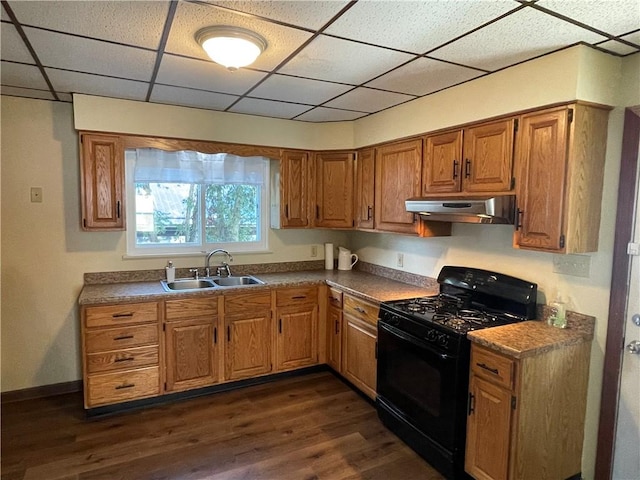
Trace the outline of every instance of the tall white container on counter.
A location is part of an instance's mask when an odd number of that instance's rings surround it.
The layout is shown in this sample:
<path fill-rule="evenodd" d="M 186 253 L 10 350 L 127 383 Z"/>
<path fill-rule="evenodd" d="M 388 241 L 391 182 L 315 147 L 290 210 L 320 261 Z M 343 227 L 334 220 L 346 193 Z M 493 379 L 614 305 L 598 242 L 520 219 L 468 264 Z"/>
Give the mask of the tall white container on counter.
<path fill-rule="evenodd" d="M 168 261 L 166 268 L 165 266 L 166 274 L 166 279 L 168 283 L 175 281 L 175 268 L 173 265 L 172 261 Z"/>
<path fill-rule="evenodd" d="M 333 243 L 325 243 L 325 269 L 329 270 L 333 270 L 334 268 L 334 247 Z"/>

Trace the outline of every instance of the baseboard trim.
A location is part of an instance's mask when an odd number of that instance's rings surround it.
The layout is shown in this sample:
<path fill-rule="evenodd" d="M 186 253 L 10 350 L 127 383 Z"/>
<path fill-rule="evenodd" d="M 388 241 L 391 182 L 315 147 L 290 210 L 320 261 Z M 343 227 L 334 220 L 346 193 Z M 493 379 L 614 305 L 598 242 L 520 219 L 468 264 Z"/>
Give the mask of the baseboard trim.
<path fill-rule="evenodd" d="M 65 382 L 23 389 L 4 392 L 0 393 L 0 404 L 11 403 L 21 401 L 41 398 L 79 392 L 82 391 L 82 380 L 77 380 L 75 381 Z"/>

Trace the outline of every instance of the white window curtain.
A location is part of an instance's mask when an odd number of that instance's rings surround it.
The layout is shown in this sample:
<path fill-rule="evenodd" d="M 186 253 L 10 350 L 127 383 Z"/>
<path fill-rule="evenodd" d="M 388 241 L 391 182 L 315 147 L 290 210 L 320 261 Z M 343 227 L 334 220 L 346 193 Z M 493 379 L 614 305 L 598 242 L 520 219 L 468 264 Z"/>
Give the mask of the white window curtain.
<path fill-rule="evenodd" d="M 135 159 L 134 182 L 222 184 L 254 184 L 263 185 L 265 181 L 266 166 L 269 160 L 265 157 L 242 157 L 226 153 L 208 154 L 192 151 L 167 151 L 150 148 L 127 150 L 127 159 Z"/>

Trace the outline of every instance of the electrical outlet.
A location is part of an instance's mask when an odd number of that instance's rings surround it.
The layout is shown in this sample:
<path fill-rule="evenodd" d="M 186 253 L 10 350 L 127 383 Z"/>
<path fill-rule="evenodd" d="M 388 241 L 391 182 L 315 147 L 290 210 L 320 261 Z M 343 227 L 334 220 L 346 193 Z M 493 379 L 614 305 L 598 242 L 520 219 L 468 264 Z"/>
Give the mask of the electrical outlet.
<path fill-rule="evenodd" d="M 575 255 L 571 254 L 569 255 L 554 255 L 553 263 L 554 265 L 554 272 L 557 273 L 574 276 L 588 278 L 590 275 L 590 261 L 591 257 L 587 255 Z"/>
<path fill-rule="evenodd" d="M 312 245 L 311 248 L 311 257 L 317 257 L 318 254 L 317 245 Z"/>
<path fill-rule="evenodd" d="M 43 199 L 43 191 L 42 187 L 31 187 L 30 192 L 31 202 L 34 203 L 42 203 Z"/>
<path fill-rule="evenodd" d="M 397 256 L 397 267 L 398 267 L 402 268 L 404 263 L 404 257 L 403 253 L 398 253 Z"/>

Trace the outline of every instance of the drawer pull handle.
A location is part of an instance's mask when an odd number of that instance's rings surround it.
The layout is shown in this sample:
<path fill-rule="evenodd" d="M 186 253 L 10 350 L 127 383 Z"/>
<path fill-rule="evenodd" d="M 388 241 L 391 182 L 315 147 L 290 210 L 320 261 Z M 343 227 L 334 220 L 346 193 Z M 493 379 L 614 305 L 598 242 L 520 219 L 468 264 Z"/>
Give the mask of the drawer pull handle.
<path fill-rule="evenodd" d="M 135 338 L 134 337 L 133 335 L 121 335 L 123 336 L 114 337 L 114 340 L 123 340 Z"/>
<path fill-rule="evenodd" d="M 360 307 L 356 307 L 358 306 L 354 307 L 354 311 L 355 310 L 358 312 L 363 314 L 366 313 L 366 310 Z"/>
<path fill-rule="evenodd" d="M 126 313 L 117 313 L 112 315 L 112 318 L 126 318 L 133 317 L 134 315 L 134 313 L 130 312 Z"/>
<path fill-rule="evenodd" d="M 476 363 L 477 366 L 492 373 L 496 375 L 499 375 L 499 369 L 495 368 L 492 368 L 488 366 L 484 363 Z"/>
<path fill-rule="evenodd" d="M 113 361 L 116 363 L 124 362 L 128 361 L 132 361 L 136 358 L 132 357 L 126 357 L 124 358 L 117 358 Z"/>
<path fill-rule="evenodd" d="M 305 299 L 306 297 L 306 295 L 300 295 L 296 296 L 294 296 L 291 298 L 295 300 L 298 299 Z"/>
<path fill-rule="evenodd" d="M 135 387 L 135 384 L 124 384 L 122 385 L 116 386 L 115 389 L 117 390 L 131 388 Z"/>

